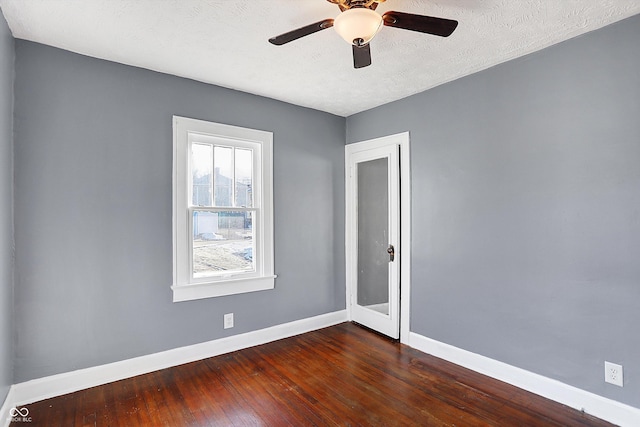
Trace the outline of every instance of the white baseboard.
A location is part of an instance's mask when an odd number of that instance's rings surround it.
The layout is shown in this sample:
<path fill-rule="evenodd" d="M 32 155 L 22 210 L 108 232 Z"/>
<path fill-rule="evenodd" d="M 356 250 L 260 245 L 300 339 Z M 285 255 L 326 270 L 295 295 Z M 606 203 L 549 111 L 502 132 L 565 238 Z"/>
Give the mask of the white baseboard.
<path fill-rule="evenodd" d="M 507 383 L 549 399 L 621 426 L 640 426 L 640 409 L 615 401 L 520 368 L 440 342 L 424 336 L 410 332 L 408 345 L 421 351 Z"/>
<path fill-rule="evenodd" d="M 11 416 L 10 411 L 14 406 L 13 401 L 14 403 L 14 391 L 13 386 L 11 386 L 5 399 L 0 409 L 0 426 L 5 427 L 9 426 L 11 420 Z"/>
<path fill-rule="evenodd" d="M 334 312 L 229 337 L 103 365 L 37 379 L 12 385 L 0 410 L 0 426 L 9 426 L 11 408 L 123 379 L 231 352 L 331 326 L 348 320 L 346 310 Z M 408 345 L 424 352 L 539 395 L 621 426 L 639 426 L 640 409 L 624 404 L 531 372 L 410 332 Z"/>
<path fill-rule="evenodd" d="M 239 350 L 323 328 L 347 321 L 347 310 L 339 311 L 299 320 L 263 329 L 197 344 L 98 366 L 50 376 L 13 385 L 1 410 L 8 413 L 13 407 L 27 404 L 135 376 Z"/>

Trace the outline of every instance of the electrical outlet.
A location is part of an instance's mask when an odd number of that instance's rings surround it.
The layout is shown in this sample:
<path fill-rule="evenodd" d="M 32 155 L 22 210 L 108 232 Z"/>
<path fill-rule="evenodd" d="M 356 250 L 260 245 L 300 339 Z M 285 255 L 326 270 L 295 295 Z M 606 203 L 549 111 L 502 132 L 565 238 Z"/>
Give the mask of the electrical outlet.
<path fill-rule="evenodd" d="M 620 365 L 605 361 L 605 382 L 613 384 L 618 386 L 623 387 L 623 367 Z"/>
<path fill-rule="evenodd" d="M 226 329 L 233 328 L 234 324 L 234 317 L 233 313 L 229 313 L 224 315 L 224 329 Z"/>

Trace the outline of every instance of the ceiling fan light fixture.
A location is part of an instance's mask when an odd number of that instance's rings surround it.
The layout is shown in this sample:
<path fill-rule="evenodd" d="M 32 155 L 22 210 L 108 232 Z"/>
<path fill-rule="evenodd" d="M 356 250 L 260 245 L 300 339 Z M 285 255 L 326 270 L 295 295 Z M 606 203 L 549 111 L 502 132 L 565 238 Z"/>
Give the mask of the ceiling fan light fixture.
<path fill-rule="evenodd" d="M 337 33 L 347 42 L 358 46 L 366 44 L 375 36 L 382 26 L 383 22 L 382 16 L 370 9 L 362 7 L 357 7 L 346 10 L 336 17 L 333 25 Z"/>

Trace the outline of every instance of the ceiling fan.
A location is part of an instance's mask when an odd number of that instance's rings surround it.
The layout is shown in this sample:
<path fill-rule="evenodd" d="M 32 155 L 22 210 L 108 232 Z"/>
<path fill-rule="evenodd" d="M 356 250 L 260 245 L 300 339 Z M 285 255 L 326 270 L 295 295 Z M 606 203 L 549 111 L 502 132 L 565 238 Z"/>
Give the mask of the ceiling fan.
<path fill-rule="evenodd" d="M 389 11 L 381 15 L 375 11 L 379 3 L 385 2 L 387 0 L 326 0 L 340 7 L 341 13 L 334 19 L 329 18 L 271 38 L 268 42 L 279 46 L 333 26 L 340 36 L 352 45 L 354 68 L 361 68 L 371 65 L 371 56 L 369 43 L 383 25 L 435 35 L 447 38 L 456 29 L 458 22 L 454 20 L 400 12 Z"/>

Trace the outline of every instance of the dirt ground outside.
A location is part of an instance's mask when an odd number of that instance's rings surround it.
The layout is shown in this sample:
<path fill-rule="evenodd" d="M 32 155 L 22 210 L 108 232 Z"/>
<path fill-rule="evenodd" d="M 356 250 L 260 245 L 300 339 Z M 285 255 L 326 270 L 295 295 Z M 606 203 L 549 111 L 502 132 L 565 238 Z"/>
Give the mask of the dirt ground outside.
<path fill-rule="evenodd" d="M 194 239 L 193 258 L 193 270 L 194 274 L 205 274 L 209 272 L 228 271 L 251 271 L 254 269 L 252 260 L 253 256 L 253 239 L 247 236 L 247 230 L 243 229 L 227 230 L 214 236 L 216 240 Z"/>

